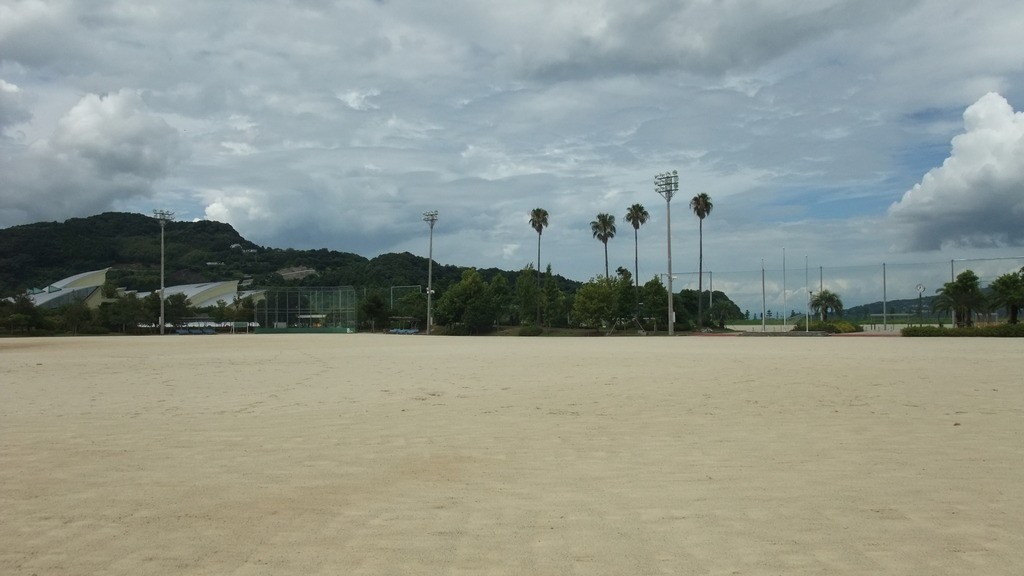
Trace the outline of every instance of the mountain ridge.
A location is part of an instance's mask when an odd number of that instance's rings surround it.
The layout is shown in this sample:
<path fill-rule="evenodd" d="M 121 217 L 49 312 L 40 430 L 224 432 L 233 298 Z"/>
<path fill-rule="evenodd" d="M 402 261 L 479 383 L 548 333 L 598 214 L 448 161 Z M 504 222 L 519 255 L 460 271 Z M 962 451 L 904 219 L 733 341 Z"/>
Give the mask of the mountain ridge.
<path fill-rule="evenodd" d="M 257 286 L 341 286 L 374 287 L 428 285 L 428 259 L 407 252 L 381 254 L 371 259 L 354 253 L 323 248 L 307 250 L 265 247 L 246 239 L 229 224 L 204 220 L 192 222 L 167 222 L 165 230 L 165 286 L 223 280 L 250 280 Z M 98 215 L 14 226 L 0 230 L 0 297 L 11 296 L 81 272 L 109 268 L 108 283 L 134 290 L 149 291 L 159 288 L 160 256 L 160 225 L 156 219 L 142 214 L 122 212 L 105 212 Z M 443 265 L 434 261 L 433 282 L 438 291 L 459 281 L 467 266 Z M 288 268 L 310 268 L 317 273 L 288 281 L 278 273 Z M 477 270 L 487 279 L 501 273 L 513 285 L 519 272 L 489 268 Z M 579 283 L 556 275 L 561 288 L 575 290 Z"/>

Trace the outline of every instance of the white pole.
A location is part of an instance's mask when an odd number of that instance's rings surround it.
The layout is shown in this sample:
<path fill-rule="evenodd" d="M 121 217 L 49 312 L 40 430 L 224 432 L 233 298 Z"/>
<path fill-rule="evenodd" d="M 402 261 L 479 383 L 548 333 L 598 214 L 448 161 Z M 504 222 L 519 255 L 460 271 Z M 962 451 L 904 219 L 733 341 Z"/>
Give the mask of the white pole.
<path fill-rule="evenodd" d="M 671 196 L 666 196 L 667 223 L 667 257 L 668 277 L 667 281 L 668 295 L 668 336 L 674 336 L 674 300 L 672 266 L 671 239 L 671 223 L 670 204 Z"/>
<path fill-rule="evenodd" d="M 160 305 L 159 334 L 163 335 L 165 331 L 165 259 L 164 240 L 166 223 L 174 219 L 174 212 L 165 210 L 154 210 L 153 213 L 155 218 L 160 222 L 161 230 L 161 261 L 160 284 Z"/>
<path fill-rule="evenodd" d="M 432 232 L 435 224 L 438 219 L 438 210 L 423 212 L 423 220 L 429 223 L 429 241 L 428 264 L 427 317 L 426 334 L 430 334 L 432 322 L 432 297 L 433 293 L 432 286 Z"/>
<path fill-rule="evenodd" d="M 765 286 L 765 277 L 764 262 L 762 258 L 761 268 L 762 290 L 762 332 L 766 332 L 766 319 L 765 315 L 766 311 Z"/>
<path fill-rule="evenodd" d="M 678 190 L 678 174 L 674 169 L 671 173 L 667 172 L 655 175 L 655 190 L 666 199 L 667 233 L 668 293 L 667 297 L 668 311 L 668 336 L 674 335 L 674 299 L 672 279 L 671 230 L 671 216 L 670 207 L 672 198 Z"/>
<path fill-rule="evenodd" d="M 165 246 L 164 242 L 165 230 L 165 220 L 161 219 L 160 221 L 161 231 L 161 263 L 160 286 L 160 321 L 159 332 L 162 336 L 165 332 Z"/>
<path fill-rule="evenodd" d="M 883 270 L 883 331 L 887 331 L 887 312 L 886 271 L 886 265 L 883 261 L 882 272 Z"/>

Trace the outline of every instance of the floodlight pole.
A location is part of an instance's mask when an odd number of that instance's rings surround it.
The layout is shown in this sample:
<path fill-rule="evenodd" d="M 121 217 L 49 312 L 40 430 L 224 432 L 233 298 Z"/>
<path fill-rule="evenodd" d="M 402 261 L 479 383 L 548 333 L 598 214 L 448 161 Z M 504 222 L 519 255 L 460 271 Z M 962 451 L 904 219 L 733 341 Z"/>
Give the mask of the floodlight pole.
<path fill-rule="evenodd" d="M 164 235 L 166 223 L 174 220 L 174 212 L 165 210 L 154 210 L 152 215 L 160 222 L 161 232 L 161 258 L 160 281 L 160 307 L 159 332 L 162 336 L 165 332 L 165 304 L 164 300 L 165 282 L 165 264 Z"/>
<path fill-rule="evenodd" d="M 432 322 L 432 297 L 433 293 L 432 284 L 432 232 L 435 224 L 438 219 L 438 210 L 428 211 L 423 213 L 423 220 L 428 223 L 430 231 L 429 236 L 428 269 L 427 311 L 427 317 L 426 334 L 430 334 Z"/>
<path fill-rule="evenodd" d="M 678 172 L 674 170 L 671 172 L 667 172 L 656 175 L 654 179 L 655 183 L 655 191 L 666 200 L 667 243 L 668 285 L 668 336 L 674 335 L 674 298 L 672 280 L 671 225 L 670 203 L 673 197 L 678 191 Z"/>
<path fill-rule="evenodd" d="M 783 292 L 783 325 L 784 329 L 788 327 L 788 306 L 786 288 L 786 255 L 785 246 L 782 249 L 782 259 L 783 265 L 782 270 L 783 282 L 782 280 Z"/>

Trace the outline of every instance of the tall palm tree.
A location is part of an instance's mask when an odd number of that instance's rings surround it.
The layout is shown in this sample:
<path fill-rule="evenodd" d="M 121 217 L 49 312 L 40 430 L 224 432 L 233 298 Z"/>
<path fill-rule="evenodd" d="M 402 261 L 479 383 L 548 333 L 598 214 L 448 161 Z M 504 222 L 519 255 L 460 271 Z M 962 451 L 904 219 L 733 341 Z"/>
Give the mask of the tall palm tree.
<path fill-rule="evenodd" d="M 608 256 L 607 247 L 608 241 L 616 235 L 615 218 L 613 215 L 606 213 L 599 213 L 594 221 L 591 222 L 591 229 L 594 237 L 601 241 L 604 245 L 606 279 L 610 278 L 608 264 Z"/>
<path fill-rule="evenodd" d="M 634 229 L 635 253 L 635 263 L 634 276 L 637 307 L 637 319 L 640 314 L 639 305 L 639 285 L 638 262 L 638 229 L 649 220 L 650 216 L 648 212 L 643 205 L 639 203 L 635 203 L 627 209 L 625 217 L 626 221 L 630 223 Z"/>
<path fill-rule="evenodd" d="M 702 271 L 703 260 L 702 247 L 702 227 L 704 218 L 710 215 L 713 208 L 713 204 L 710 196 L 706 193 L 700 193 L 692 198 L 690 202 L 690 208 L 699 219 L 699 259 L 698 312 L 698 328 L 703 328 L 703 308 Z"/>
<path fill-rule="evenodd" d="M 831 311 L 841 316 L 843 309 L 843 304 L 839 296 L 835 293 L 828 290 L 821 290 L 813 295 L 810 301 L 810 306 L 815 312 L 820 314 L 820 318 L 823 323 L 827 320 L 828 312 Z"/>
<path fill-rule="evenodd" d="M 538 233 L 537 268 L 537 286 L 538 290 L 537 309 L 537 325 L 539 326 L 541 322 L 540 309 L 540 299 L 539 295 L 541 284 L 541 238 L 543 230 L 548 226 L 548 212 L 542 208 L 534 208 L 530 214 L 530 225 Z"/>

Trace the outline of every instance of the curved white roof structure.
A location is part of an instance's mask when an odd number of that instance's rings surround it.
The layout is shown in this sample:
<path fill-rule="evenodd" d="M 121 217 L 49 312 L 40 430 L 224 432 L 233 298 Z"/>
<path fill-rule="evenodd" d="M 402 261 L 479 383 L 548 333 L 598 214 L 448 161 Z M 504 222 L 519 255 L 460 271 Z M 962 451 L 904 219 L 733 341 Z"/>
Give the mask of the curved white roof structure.
<path fill-rule="evenodd" d="M 68 277 L 49 285 L 45 288 L 37 288 L 30 290 L 28 296 L 35 306 L 41 308 L 56 308 L 84 299 L 89 307 L 97 307 L 102 301 L 102 287 L 106 281 L 106 274 L 111 268 L 87 272 Z M 235 300 L 250 297 L 259 298 L 264 292 L 250 290 L 238 292 L 238 280 L 232 280 L 172 286 L 164 287 L 165 297 L 175 294 L 184 294 L 189 305 L 198 308 L 216 306 L 219 300 L 228 304 L 233 304 Z M 153 292 L 138 292 L 137 297 L 144 298 Z"/>
<path fill-rule="evenodd" d="M 37 288 L 29 291 L 28 297 L 37 308 L 57 308 L 79 300 L 91 300 L 97 297 L 106 281 L 106 274 L 111 268 L 104 268 L 71 276 L 53 283 L 44 288 Z"/>

